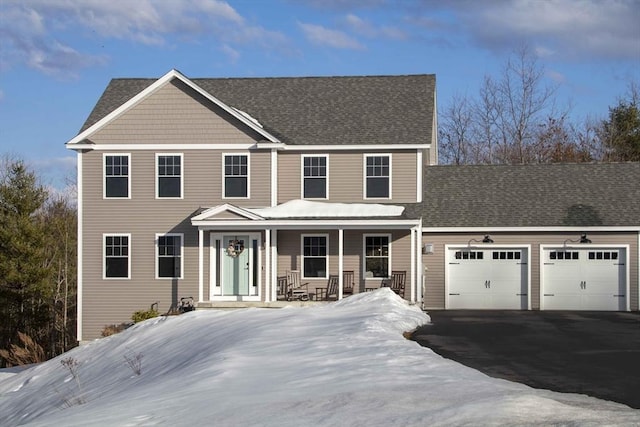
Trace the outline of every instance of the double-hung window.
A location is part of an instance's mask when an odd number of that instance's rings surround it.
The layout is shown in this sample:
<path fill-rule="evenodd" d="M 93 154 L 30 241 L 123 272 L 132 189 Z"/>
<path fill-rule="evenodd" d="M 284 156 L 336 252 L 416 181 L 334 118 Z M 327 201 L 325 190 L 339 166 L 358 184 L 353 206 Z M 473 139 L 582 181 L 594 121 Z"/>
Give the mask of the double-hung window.
<path fill-rule="evenodd" d="M 249 162 L 248 155 L 228 154 L 224 156 L 224 198 L 245 198 L 249 197 Z"/>
<path fill-rule="evenodd" d="M 308 278 L 327 278 L 328 264 L 328 235 L 302 235 L 302 257 L 303 277 Z"/>
<path fill-rule="evenodd" d="M 119 278 L 128 279 L 130 276 L 130 234 L 103 234 L 104 248 L 104 264 L 103 273 L 105 278 Z"/>
<path fill-rule="evenodd" d="M 390 269 L 389 270 L 390 260 L 390 235 L 364 235 L 365 261 L 365 278 L 384 278 L 389 277 Z"/>
<path fill-rule="evenodd" d="M 368 199 L 372 198 L 379 199 L 387 199 L 391 197 L 391 157 L 390 153 L 385 155 L 365 155 L 365 198 Z"/>
<path fill-rule="evenodd" d="M 104 198 L 130 198 L 130 154 L 104 154 Z"/>
<path fill-rule="evenodd" d="M 156 158 L 157 180 L 157 198 L 182 198 L 182 154 L 157 154 Z"/>
<path fill-rule="evenodd" d="M 302 156 L 303 180 L 303 191 L 302 198 L 307 199 L 324 199 L 328 198 L 327 183 L 328 183 L 327 176 L 327 156 Z"/>
<path fill-rule="evenodd" d="M 156 236 L 157 244 L 157 278 L 182 278 L 183 264 L 182 260 L 183 234 L 160 234 Z"/>

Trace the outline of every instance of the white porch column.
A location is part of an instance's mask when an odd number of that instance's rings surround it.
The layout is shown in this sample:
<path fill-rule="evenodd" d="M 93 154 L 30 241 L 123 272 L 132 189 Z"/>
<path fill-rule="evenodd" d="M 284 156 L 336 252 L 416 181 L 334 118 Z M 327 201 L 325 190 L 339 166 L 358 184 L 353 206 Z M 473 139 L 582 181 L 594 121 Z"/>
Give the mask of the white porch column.
<path fill-rule="evenodd" d="M 268 227 L 265 231 L 265 294 L 265 301 L 268 302 L 272 300 L 271 273 L 271 231 Z"/>
<path fill-rule="evenodd" d="M 272 256 L 271 259 L 271 279 L 270 277 L 271 285 L 271 300 L 276 302 L 277 298 L 277 278 L 278 270 L 277 272 L 278 258 L 278 238 L 278 229 L 273 229 L 271 235 Z"/>
<path fill-rule="evenodd" d="M 198 228 L 198 276 L 199 274 L 198 280 L 199 292 L 198 297 L 198 301 L 201 302 L 203 301 L 204 292 L 203 281 L 203 252 L 204 254 L 203 245 L 203 237 L 204 233 L 202 229 Z"/>
<path fill-rule="evenodd" d="M 343 250 L 344 230 L 341 228 L 339 228 L 338 233 L 338 259 L 339 263 L 338 267 L 339 283 L 338 298 L 339 300 L 343 298 L 343 285 L 344 287 L 343 278 Z"/>
<path fill-rule="evenodd" d="M 415 254 L 417 263 L 417 297 L 416 302 L 420 304 L 421 308 L 423 305 L 423 293 L 424 279 L 423 275 L 424 269 L 423 267 L 422 254 L 423 241 L 422 236 L 422 222 L 421 219 L 417 229 L 417 250 Z"/>
<path fill-rule="evenodd" d="M 416 227 L 412 228 L 411 229 L 411 268 L 410 287 L 411 291 L 410 296 L 410 301 L 415 303 L 416 299 L 416 246 Z"/>

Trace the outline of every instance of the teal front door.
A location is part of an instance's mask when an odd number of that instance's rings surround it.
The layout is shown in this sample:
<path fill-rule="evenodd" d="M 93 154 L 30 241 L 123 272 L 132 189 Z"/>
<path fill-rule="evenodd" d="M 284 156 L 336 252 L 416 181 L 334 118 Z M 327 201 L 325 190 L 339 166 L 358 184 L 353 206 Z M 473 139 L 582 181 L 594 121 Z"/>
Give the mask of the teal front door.
<path fill-rule="evenodd" d="M 226 235 L 223 237 L 224 249 L 222 256 L 222 296 L 245 296 L 249 295 L 251 286 L 250 281 L 250 254 L 251 246 L 249 236 L 245 235 Z"/>

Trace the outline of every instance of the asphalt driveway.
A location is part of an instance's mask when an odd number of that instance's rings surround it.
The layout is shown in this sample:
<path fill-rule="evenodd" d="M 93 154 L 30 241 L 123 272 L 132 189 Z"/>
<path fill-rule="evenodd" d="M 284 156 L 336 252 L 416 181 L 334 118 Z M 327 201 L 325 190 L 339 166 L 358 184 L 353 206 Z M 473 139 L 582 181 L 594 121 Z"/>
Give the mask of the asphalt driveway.
<path fill-rule="evenodd" d="M 492 376 L 526 384 L 533 387 L 563 392 L 584 394 L 621 403 L 640 410 L 640 312 L 590 312 L 449 310 L 444 311 L 428 311 L 433 323 L 421 327 L 413 333 L 412 339 L 445 357 L 454 360 Z"/>

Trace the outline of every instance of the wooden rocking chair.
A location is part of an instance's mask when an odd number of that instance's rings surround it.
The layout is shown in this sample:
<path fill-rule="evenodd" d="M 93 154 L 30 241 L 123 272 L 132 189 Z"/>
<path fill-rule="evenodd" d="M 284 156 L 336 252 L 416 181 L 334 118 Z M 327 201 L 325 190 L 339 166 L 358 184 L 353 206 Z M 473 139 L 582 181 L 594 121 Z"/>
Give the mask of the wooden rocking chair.
<path fill-rule="evenodd" d="M 402 298 L 404 298 L 405 291 L 406 277 L 406 271 L 392 271 L 391 279 L 391 289 Z"/>
<path fill-rule="evenodd" d="M 330 275 L 328 279 L 327 288 L 316 288 L 316 300 L 324 300 L 322 301 L 336 300 L 338 299 L 339 283 L 339 275 Z"/>
<path fill-rule="evenodd" d="M 287 284 L 288 288 L 287 293 L 287 300 L 290 301 L 294 300 L 307 301 L 309 300 L 308 283 L 300 283 L 300 271 L 287 271 Z"/>
<path fill-rule="evenodd" d="M 354 278 L 354 271 L 349 271 L 345 270 L 344 272 L 343 270 L 343 296 L 348 296 L 353 294 L 354 292 L 354 285 L 355 287 Z"/>

